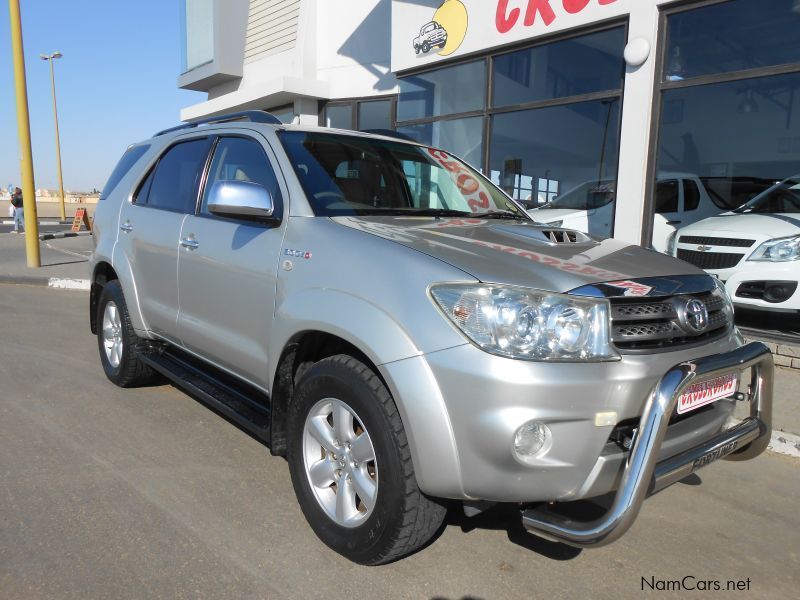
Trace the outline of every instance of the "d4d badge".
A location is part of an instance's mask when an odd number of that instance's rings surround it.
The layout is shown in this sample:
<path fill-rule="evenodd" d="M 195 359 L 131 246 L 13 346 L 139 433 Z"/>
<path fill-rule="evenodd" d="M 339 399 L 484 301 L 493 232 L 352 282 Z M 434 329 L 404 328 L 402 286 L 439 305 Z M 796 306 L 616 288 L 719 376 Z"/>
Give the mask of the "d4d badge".
<path fill-rule="evenodd" d="M 284 255 L 287 256 L 297 258 L 302 258 L 307 260 L 312 258 L 312 253 L 308 251 L 291 249 L 287 248 L 284 251 Z"/>

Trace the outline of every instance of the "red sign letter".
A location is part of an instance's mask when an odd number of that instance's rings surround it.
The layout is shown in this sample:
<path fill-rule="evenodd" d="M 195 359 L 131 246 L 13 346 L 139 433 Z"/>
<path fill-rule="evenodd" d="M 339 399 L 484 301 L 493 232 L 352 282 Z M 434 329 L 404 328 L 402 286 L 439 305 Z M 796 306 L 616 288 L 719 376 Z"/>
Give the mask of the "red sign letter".
<path fill-rule="evenodd" d="M 499 33 L 506 33 L 512 29 L 518 20 L 520 12 L 520 8 L 514 8 L 511 12 L 507 14 L 508 6 L 508 0 L 499 0 L 498 2 L 496 16 L 496 26 Z"/>
<path fill-rule="evenodd" d="M 550 0 L 528 0 L 528 4 L 524 24 L 527 26 L 532 26 L 535 21 L 537 12 L 541 15 L 545 25 L 550 25 L 555 20 L 556 16 L 550 4 Z"/>
<path fill-rule="evenodd" d="M 599 0 L 599 4 L 602 5 L 606 5 L 611 4 L 617 1 L 618 0 Z"/>
<path fill-rule="evenodd" d="M 564 8 L 568 13 L 575 14 L 583 10 L 588 4 L 590 0 L 563 0 L 563 4 Z"/>

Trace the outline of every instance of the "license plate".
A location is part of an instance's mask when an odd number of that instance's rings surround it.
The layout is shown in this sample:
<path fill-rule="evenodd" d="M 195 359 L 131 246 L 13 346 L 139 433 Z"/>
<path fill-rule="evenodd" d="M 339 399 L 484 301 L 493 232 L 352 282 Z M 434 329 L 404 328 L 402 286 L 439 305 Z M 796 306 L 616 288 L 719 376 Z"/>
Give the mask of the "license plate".
<path fill-rule="evenodd" d="M 729 397 L 737 391 L 738 383 L 738 375 L 734 373 L 694 384 L 690 386 L 683 392 L 678 401 L 677 408 L 678 414 L 684 414 L 722 398 Z"/>

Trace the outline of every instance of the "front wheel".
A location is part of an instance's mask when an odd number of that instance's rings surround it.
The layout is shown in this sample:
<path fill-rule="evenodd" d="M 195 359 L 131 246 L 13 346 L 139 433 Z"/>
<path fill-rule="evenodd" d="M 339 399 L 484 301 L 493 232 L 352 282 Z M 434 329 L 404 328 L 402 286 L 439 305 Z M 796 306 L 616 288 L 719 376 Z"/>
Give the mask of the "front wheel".
<path fill-rule="evenodd" d="M 422 45 L 422 52 L 424 53 L 428 53 L 430 50 L 430 45 L 428 42 L 424 42 Z"/>
<path fill-rule="evenodd" d="M 443 522 L 446 511 L 443 505 L 422 494 L 416 483 L 407 439 L 394 401 L 381 380 L 363 363 L 349 356 L 337 355 L 316 363 L 303 376 L 298 385 L 295 398 L 289 410 L 289 444 L 287 456 L 294 489 L 306 519 L 319 538 L 335 551 L 359 564 L 376 565 L 393 561 L 417 550 L 432 538 Z"/>

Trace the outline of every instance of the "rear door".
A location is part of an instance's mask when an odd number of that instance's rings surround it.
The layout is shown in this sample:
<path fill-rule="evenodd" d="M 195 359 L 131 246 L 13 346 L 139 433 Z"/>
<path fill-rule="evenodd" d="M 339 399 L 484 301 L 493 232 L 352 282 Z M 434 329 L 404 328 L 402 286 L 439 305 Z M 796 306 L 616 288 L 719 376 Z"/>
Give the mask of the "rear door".
<path fill-rule="evenodd" d="M 180 300 L 179 333 L 185 346 L 198 355 L 264 389 L 268 389 L 267 346 L 274 308 L 278 263 L 285 225 L 283 200 L 285 196 L 272 165 L 275 159 L 265 140 L 254 137 L 222 135 L 216 140 L 198 211 L 185 219 L 180 237 L 186 244 L 179 249 L 178 285 Z M 219 217 L 210 213 L 207 208 L 209 192 L 214 182 L 227 180 L 251 181 L 270 190 L 275 207 L 276 221 L 268 223 Z"/>
<path fill-rule="evenodd" d="M 154 333 L 179 344 L 177 332 L 178 300 L 178 252 L 181 227 L 188 214 L 194 212 L 202 174 L 211 144 L 210 136 L 177 142 L 166 149 L 138 187 L 131 202 L 124 205 L 120 217 L 120 231 L 118 242 L 121 251 L 126 253 L 132 266 L 139 304 L 147 327 Z"/>

